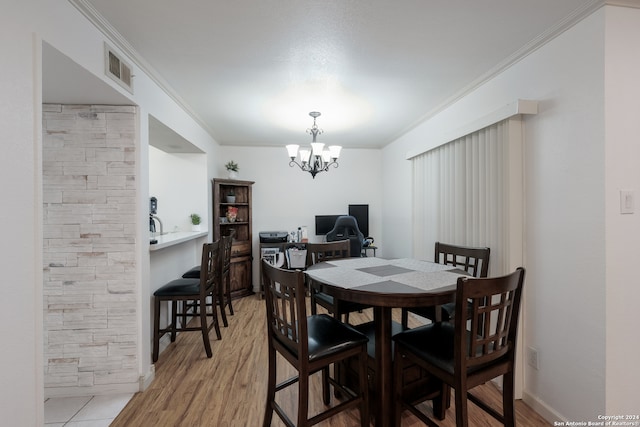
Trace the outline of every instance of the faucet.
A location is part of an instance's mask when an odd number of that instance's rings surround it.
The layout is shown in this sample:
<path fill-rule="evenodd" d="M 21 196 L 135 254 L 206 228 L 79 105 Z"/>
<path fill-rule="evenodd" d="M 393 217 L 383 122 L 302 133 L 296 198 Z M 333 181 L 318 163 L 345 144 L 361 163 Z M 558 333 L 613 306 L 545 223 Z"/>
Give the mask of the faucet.
<path fill-rule="evenodd" d="M 150 222 L 150 231 L 154 236 L 156 231 L 155 221 L 159 221 L 158 222 L 160 226 L 160 235 L 163 235 L 163 226 L 162 222 L 159 217 L 153 214 L 149 214 Z"/>

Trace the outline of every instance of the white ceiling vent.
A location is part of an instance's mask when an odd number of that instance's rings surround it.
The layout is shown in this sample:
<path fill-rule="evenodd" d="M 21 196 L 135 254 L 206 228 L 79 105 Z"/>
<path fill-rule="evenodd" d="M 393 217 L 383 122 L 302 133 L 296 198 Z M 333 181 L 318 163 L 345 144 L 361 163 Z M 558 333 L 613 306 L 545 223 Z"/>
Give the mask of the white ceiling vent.
<path fill-rule="evenodd" d="M 133 95 L 133 77 L 131 65 L 126 62 L 109 46 L 105 42 L 105 73 Z"/>

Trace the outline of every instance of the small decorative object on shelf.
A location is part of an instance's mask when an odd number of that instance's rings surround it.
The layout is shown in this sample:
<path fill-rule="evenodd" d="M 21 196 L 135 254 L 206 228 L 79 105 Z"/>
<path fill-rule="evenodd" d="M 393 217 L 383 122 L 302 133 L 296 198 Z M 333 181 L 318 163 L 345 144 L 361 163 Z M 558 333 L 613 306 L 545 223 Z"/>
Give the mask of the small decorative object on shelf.
<path fill-rule="evenodd" d="M 238 209 L 237 207 L 229 206 L 226 215 L 228 220 L 232 223 L 236 221 L 237 213 L 238 213 Z"/>
<path fill-rule="evenodd" d="M 225 165 L 226 171 L 227 169 L 229 179 L 237 179 L 238 177 L 238 171 L 239 169 L 238 164 L 231 160 Z"/>
<path fill-rule="evenodd" d="M 201 217 L 197 214 L 194 213 L 190 215 L 190 217 L 192 225 L 192 231 L 201 231 Z"/>
<path fill-rule="evenodd" d="M 236 201 L 236 197 L 233 188 L 231 188 L 228 193 L 226 197 L 227 204 L 228 203 L 235 203 Z"/>

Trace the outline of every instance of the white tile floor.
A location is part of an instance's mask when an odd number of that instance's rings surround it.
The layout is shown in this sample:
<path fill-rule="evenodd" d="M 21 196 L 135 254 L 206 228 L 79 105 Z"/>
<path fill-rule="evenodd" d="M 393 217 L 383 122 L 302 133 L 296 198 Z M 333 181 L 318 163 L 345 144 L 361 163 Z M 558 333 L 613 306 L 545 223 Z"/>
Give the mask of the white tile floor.
<path fill-rule="evenodd" d="M 64 397 L 48 398 L 44 404 L 44 409 L 45 427 L 108 427 L 113 420 L 126 405 L 133 396 L 133 394 L 119 394 L 113 395 L 78 397 Z"/>

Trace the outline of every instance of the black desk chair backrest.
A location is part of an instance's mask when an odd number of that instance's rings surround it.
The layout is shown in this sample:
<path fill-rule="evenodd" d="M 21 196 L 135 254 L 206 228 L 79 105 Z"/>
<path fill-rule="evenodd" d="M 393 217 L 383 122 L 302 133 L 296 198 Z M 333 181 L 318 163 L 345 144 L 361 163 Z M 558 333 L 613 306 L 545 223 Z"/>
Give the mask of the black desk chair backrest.
<path fill-rule="evenodd" d="M 275 267 L 262 259 L 262 269 L 266 306 L 269 362 L 268 373 L 268 387 L 263 427 L 270 426 L 274 410 L 286 425 L 304 427 L 313 425 L 344 410 L 359 407 L 362 427 L 369 426 L 368 409 L 367 362 L 367 337 L 349 326 L 325 314 L 307 316 L 306 305 L 306 292 L 303 272 L 299 270 L 286 270 Z M 309 418 L 309 376 L 318 371 L 322 371 L 323 402 L 328 406 L 330 402 L 329 383 L 337 388 L 347 398 L 339 404 Z M 354 391 L 341 386 L 335 379 L 329 376 L 329 366 L 353 357 L 358 357 L 359 390 Z M 276 392 L 298 382 L 298 415 L 297 422 L 291 421 L 276 399 Z M 297 376 L 276 384 L 276 352 L 281 354 L 298 372 Z"/>
<path fill-rule="evenodd" d="M 344 215 L 337 218 L 333 229 L 326 234 L 326 241 L 330 242 L 348 239 L 350 242 L 350 257 L 362 257 L 362 249 L 364 241 L 364 236 L 358 227 L 357 221 L 354 216 Z"/>
<path fill-rule="evenodd" d="M 428 425 L 427 417 L 416 409 L 414 403 L 403 399 L 402 381 L 397 379 L 408 365 L 414 363 L 442 382 L 443 386 L 438 399 L 446 399 L 449 394 L 449 386 L 455 389 L 456 426 L 468 426 L 467 398 L 507 426 L 515 426 L 514 390 L 515 384 L 514 372 L 518 321 L 525 271 L 522 267 L 514 272 L 506 276 L 491 278 L 472 278 L 462 277 L 457 280 L 455 318 L 453 324 L 448 322 L 434 323 L 400 333 L 394 336 L 395 345 L 396 405 L 396 418 L 399 422 L 402 409 L 408 409 Z M 502 415 L 468 391 L 473 388 L 499 376 L 503 376 L 503 411 Z M 443 420 L 446 403 L 434 401 L 434 415 Z"/>

